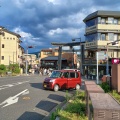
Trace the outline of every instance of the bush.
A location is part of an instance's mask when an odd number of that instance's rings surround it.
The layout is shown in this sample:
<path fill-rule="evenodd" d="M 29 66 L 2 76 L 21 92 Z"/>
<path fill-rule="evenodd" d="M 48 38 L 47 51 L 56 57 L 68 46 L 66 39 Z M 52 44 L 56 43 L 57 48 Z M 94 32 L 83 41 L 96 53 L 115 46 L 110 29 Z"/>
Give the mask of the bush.
<path fill-rule="evenodd" d="M 2 64 L 0 66 L 0 75 L 2 76 L 6 74 L 6 66 Z"/>
<path fill-rule="evenodd" d="M 104 82 L 100 84 L 101 88 L 106 92 L 104 93 L 110 92 L 110 87 L 108 83 L 106 82 Z"/>
<path fill-rule="evenodd" d="M 5 71 L 6 71 L 6 66 L 2 64 L 0 66 L 0 70 Z"/>
<path fill-rule="evenodd" d="M 16 73 L 16 74 L 20 73 L 19 65 L 17 64 L 10 64 L 9 66 L 9 70 L 13 72 L 11 73 Z"/>
<path fill-rule="evenodd" d="M 64 109 L 60 109 L 60 108 L 56 110 L 56 111 L 52 113 L 50 120 L 55 120 L 55 119 L 57 115 L 60 119 L 61 120 L 87 120 L 88 118 L 89 117 L 85 116 L 85 105 L 86 107 L 85 100 L 85 92 L 82 92 L 76 91 L 75 96 L 74 94 L 73 99 L 70 100 Z"/>

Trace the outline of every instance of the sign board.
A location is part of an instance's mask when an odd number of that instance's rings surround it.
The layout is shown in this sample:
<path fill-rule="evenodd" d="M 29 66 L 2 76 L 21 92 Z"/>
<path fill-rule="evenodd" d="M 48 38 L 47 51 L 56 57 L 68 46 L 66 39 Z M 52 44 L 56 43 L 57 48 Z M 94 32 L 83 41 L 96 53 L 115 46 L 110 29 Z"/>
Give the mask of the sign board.
<path fill-rule="evenodd" d="M 118 58 L 112 58 L 112 62 L 111 60 L 112 64 L 120 64 L 120 59 Z"/>
<path fill-rule="evenodd" d="M 105 51 L 99 51 L 98 54 L 98 60 L 105 60 L 107 57 L 107 53 L 106 55 Z M 97 51 L 96 53 L 96 60 L 97 58 Z"/>

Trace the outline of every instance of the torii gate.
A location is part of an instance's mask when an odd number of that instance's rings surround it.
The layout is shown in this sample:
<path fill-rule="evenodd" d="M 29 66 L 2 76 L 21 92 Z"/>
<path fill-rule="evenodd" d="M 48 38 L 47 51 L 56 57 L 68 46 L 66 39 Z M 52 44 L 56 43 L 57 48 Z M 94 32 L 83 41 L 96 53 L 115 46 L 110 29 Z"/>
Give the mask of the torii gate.
<path fill-rule="evenodd" d="M 59 48 L 58 53 L 59 51 L 58 60 L 58 70 L 62 69 L 61 68 L 61 59 L 62 47 L 65 46 L 70 46 L 72 49 L 73 46 L 77 46 L 80 45 L 81 47 L 80 51 L 81 55 L 81 61 L 80 70 L 82 74 L 82 62 L 84 58 L 84 43 L 86 42 L 80 42 L 82 41 L 78 42 L 74 42 L 66 43 L 62 43 L 52 42 L 51 44 L 55 46 L 58 46 Z"/>

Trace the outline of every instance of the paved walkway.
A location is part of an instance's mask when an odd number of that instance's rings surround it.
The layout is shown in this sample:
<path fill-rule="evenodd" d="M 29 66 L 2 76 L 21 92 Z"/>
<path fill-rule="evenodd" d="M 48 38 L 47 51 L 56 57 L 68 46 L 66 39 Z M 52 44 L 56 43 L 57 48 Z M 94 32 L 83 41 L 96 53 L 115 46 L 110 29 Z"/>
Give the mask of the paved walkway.
<path fill-rule="evenodd" d="M 97 83 L 97 80 L 94 80 L 85 78 L 85 76 L 82 76 L 82 81 L 93 81 Z M 101 80 L 98 80 L 98 83 L 101 83 Z"/>

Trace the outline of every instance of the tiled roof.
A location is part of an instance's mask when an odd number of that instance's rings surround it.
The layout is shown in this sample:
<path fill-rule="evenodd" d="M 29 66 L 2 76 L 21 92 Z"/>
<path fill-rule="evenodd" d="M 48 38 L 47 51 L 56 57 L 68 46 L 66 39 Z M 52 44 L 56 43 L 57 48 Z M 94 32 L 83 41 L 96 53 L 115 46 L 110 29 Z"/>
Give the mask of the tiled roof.
<path fill-rule="evenodd" d="M 40 59 L 42 60 L 58 60 L 58 56 L 49 56 L 47 57 Z M 63 60 L 67 60 L 65 58 L 61 58 Z"/>

